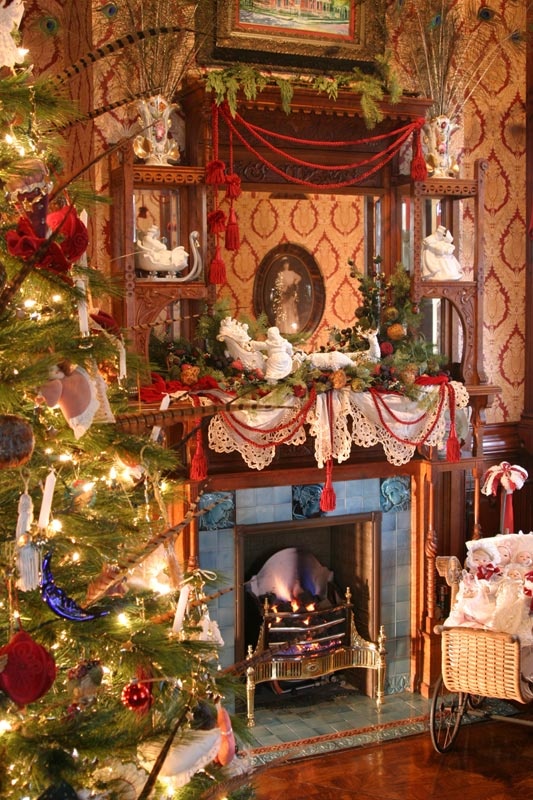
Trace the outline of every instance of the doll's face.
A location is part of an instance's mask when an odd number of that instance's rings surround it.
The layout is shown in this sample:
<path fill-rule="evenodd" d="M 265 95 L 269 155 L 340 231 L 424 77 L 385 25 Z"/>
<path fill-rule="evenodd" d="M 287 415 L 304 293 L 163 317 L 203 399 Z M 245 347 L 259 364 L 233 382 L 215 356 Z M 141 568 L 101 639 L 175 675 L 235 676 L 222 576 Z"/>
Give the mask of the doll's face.
<path fill-rule="evenodd" d="M 505 566 L 511 562 L 511 555 L 510 548 L 506 545 L 500 545 L 496 547 L 500 556 L 500 563 Z"/>
<path fill-rule="evenodd" d="M 485 550 L 480 547 L 472 552 L 471 559 L 473 565 L 477 567 L 481 566 L 485 566 L 491 563 L 491 557 L 489 553 Z"/>
<path fill-rule="evenodd" d="M 516 555 L 516 562 L 524 566 L 531 566 L 533 563 L 533 554 L 528 551 L 522 551 Z"/>
<path fill-rule="evenodd" d="M 513 567 L 506 572 L 507 577 L 511 580 L 515 581 L 516 580 L 522 580 L 523 578 L 523 571 L 517 567 Z"/>

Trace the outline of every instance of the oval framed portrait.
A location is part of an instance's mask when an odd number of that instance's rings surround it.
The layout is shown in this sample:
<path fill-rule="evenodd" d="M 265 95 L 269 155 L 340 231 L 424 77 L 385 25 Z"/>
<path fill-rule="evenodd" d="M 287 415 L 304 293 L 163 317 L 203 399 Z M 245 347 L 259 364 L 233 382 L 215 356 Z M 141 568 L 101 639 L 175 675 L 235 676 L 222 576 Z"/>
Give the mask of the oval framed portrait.
<path fill-rule="evenodd" d="M 320 269 L 313 255 L 300 244 L 285 243 L 272 248 L 261 260 L 255 278 L 253 292 L 254 313 L 258 316 L 265 313 L 271 326 L 277 326 L 283 335 L 305 333 L 312 333 L 319 324 L 324 312 L 325 300 L 325 285 Z"/>

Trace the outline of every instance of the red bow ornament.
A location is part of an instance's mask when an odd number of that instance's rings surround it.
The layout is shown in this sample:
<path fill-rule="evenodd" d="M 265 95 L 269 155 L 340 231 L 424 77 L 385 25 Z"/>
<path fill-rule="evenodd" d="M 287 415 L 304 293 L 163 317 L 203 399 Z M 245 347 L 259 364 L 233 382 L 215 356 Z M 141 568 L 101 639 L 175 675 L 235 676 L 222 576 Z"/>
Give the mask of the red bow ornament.
<path fill-rule="evenodd" d="M 33 259 L 40 253 L 39 260 L 35 265 L 37 269 L 44 269 L 57 274 L 62 275 L 70 269 L 71 264 L 79 259 L 87 249 L 88 243 L 88 236 L 87 229 L 72 206 L 68 206 L 47 216 L 47 225 L 54 235 L 54 239 L 39 237 L 35 232 L 28 217 L 20 217 L 16 228 L 6 232 L 6 242 L 9 253 L 14 256 L 26 261 Z"/>

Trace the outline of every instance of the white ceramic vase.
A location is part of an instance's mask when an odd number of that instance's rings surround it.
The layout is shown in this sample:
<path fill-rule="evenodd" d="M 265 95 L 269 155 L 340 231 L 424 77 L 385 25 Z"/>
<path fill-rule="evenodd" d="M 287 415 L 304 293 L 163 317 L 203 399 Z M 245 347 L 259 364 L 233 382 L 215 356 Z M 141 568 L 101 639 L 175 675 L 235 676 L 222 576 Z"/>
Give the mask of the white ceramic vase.
<path fill-rule="evenodd" d="M 427 121 L 423 129 L 424 154 L 430 177 L 459 177 L 459 167 L 451 148 L 451 138 L 453 133 L 461 127 L 444 115 L 440 115 Z"/>
<path fill-rule="evenodd" d="M 135 155 L 148 164 L 157 165 L 162 165 L 170 163 L 178 163 L 180 159 L 180 151 L 177 143 L 170 134 L 171 122 L 171 116 L 178 106 L 169 102 L 161 95 L 156 95 L 139 101 L 139 117 L 142 127 L 141 133 L 134 138 L 133 147 Z"/>

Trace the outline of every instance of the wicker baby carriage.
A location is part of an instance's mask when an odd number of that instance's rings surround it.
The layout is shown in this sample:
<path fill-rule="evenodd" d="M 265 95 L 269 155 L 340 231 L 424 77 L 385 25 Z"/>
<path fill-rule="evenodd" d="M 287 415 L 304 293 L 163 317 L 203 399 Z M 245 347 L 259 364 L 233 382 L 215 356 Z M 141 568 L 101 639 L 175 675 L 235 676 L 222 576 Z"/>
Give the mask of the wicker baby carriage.
<path fill-rule="evenodd" d="M 494 698 L 526 704 L 533 700 L 533 683 L 524 676 L 524 656 L 533 663 L 533 647 L 522 647 L 519 637 L 511 634 L 466 627 L 447 627 L 439 626 L 436 630 L 442 635 L 442 674 L 435 687 L 430 710 L 430 730 L 433 746 L 439 753 L 445 753 L 451 748 L 457 736 L 464 713 L 479 713 L 484 698 Z M 438 557 L 437 568 L 440 575 L 445 577 L 451 589 L 452 604 L 457 592 L 461 570 L 460 562 L 454 557 Z M 533 726 L 533 722 L 490 713 L 490 719 L 499 719 Z"/>

